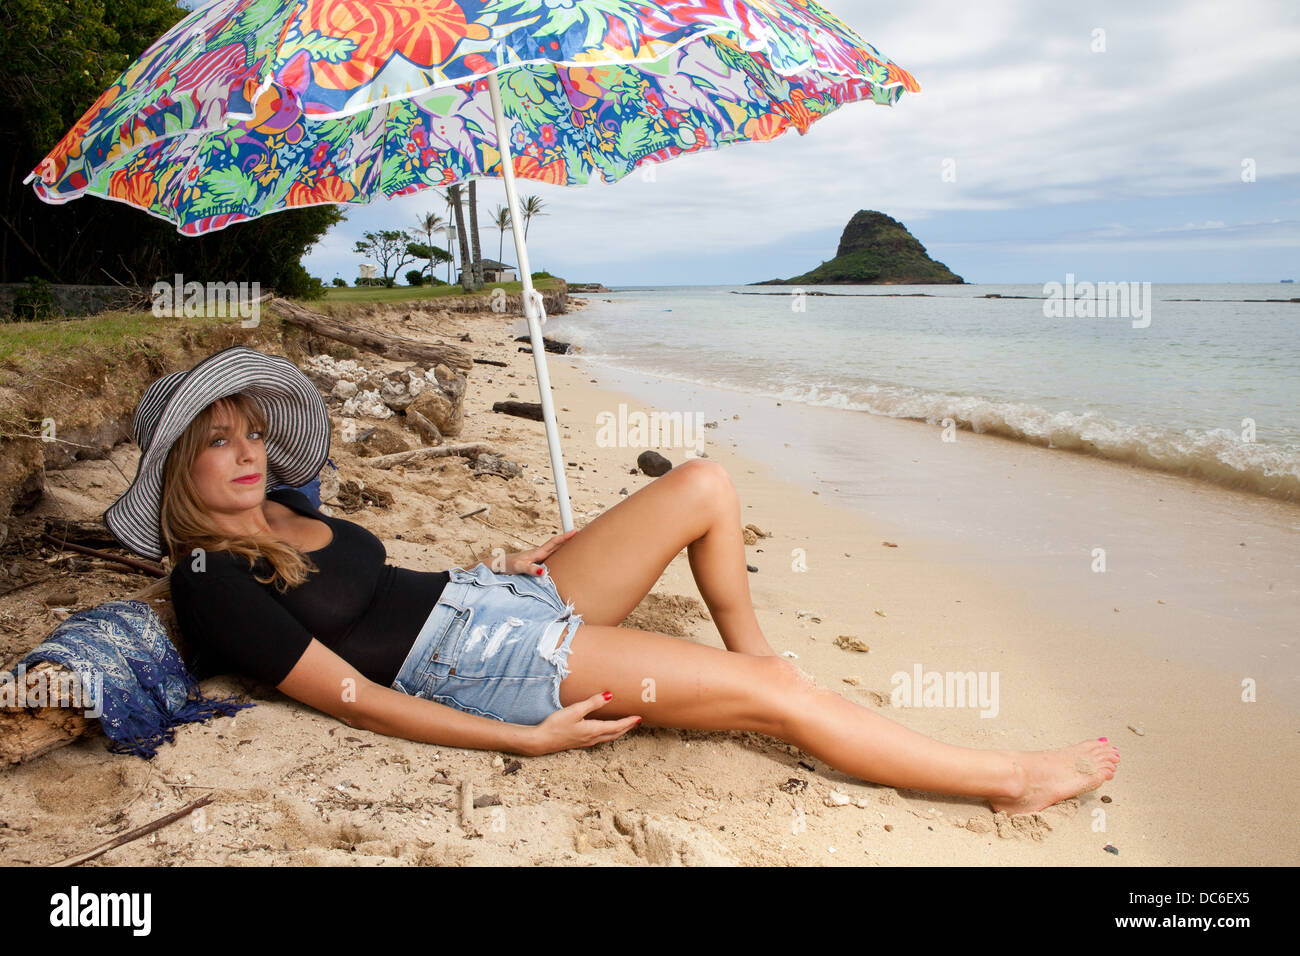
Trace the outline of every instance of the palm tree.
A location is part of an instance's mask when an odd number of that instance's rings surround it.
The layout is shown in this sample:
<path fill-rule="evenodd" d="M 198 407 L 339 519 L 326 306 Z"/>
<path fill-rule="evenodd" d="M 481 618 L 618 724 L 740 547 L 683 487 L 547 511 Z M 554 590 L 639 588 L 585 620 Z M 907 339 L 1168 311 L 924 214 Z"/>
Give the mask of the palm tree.
<path fill-rule="evenodd" d="M 473 291 L 473 280 L 472 269 L 469 264 L 470 254 L 467 241 L 463 209 L 461 202 L 460 186 L 456 184 L 448 187 L 455 217 L 461 256 L 461 281 L 462 287 L 465 292 Z"/>
<path fill-rule="evenodd" d="M 499 246 L 498 261 L 502 261 L 504 230 L 511 228 L 511 221 L 508 207 L 497 206 L 494 212 L 494 224 L 497 225 L 500 233 Z"/>
<path fill-rule="evenodd" d="M 433 234 L 444 231 L 445 224 L 442 216 L 434 212 L 430 212 L 418 218 L 418 229 L 426 238 L 426 245 L 433 249 Z M 430 256 L 428 269 L 430 284 L 432 286 L 434 257 Z"/>
<path fill-rule="evenodd" d="M 546 215 L 542 210 L 544 207 L 544 201 L 539 197 L 535 195 L 531 195 L 524 198 L 521 208 L 525 224 L 525 240 L 527 237 L 528 226 L 532 217 Z"/>
<path fill-rule="evenodd" d="M 481 254 L 477 212 L 476 179 L 470 179 L 468 188 L 469 198 L 469 213 L 471 230 L 473 285 L 474 290 L 480 290 L 485 286 Z"/>

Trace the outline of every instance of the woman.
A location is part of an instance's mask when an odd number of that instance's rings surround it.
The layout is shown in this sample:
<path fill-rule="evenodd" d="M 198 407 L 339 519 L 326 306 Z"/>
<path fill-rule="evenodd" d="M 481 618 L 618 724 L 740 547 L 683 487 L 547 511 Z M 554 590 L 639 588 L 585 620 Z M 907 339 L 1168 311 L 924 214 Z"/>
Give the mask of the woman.
<path fill-rule="evenodd" d="M 172 558 L 172 596 L 186 641 L 197 649 L 196 673 L 234 670 L 272 682 L 285 694 L 361 729 L 442 745 L 538 755 L 615 740 L 639 724 L 707 730 L 753 730 L 781 738 L 847 774 L 892 787 L 985 797 L 996 811 L 1031 812 L 1093 788 L 1115 775 L 1118 752 L 1104 737 L 1052 751 L 980 750 L 940 743 L 821 688 L 771 649 L 758 624 L 749 594 L 737 494 L 722 467 L 699 459 L 678 466 L 580 529 L 506 558 L 503 566 L 420 573 L 383 564 L 383 545 L 357 524 L 321 515 L 301 493 L 274 485 L 302 485 L 319 473 L 329 450 L 329 416 L 315 387 L 288 361 L 236 345 L 153 384 L 142 401 L 133 425 L 143 455 L 134 483 L 104 515 L 115 537 L 140 554 Z M 618 626 L 683 547 L 726 650 Z"/>

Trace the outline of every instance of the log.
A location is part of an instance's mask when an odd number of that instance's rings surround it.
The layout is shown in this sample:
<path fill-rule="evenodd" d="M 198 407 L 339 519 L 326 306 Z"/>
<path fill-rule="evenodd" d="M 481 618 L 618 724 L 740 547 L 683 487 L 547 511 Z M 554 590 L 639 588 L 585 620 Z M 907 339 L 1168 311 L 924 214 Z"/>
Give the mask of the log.
<path fill-rule="evenodd" d="M 429 445 L 443 445 L 444 439 L 438 428 L 425 416 L 413 408 L 408 407 L 405 413 L 407 419 Z"/>
<path fill-rule="evenodd" d="M 493 403 L 493 412 L 501 413 L 526 418 L 537 421 L 543 421 L 543 414 L 541 404 L 517 401 L 503 401 Z"/>
<path fill-rule="evenodd" d="M 98 719 L 85 717 L 79 709 L 54 707 L 0 707 L 0 768 L 25 762 L 66 745 L 77 739 L 103 734 Z M 188 665 L 191 660 L 180 634 L 171 603 L 168 578 L 161 578 L 131 595 L 126 599 L 146 601 L 160 617 L 172 642 Z M 28 689 L 38 681 L 77 680 L 76 676 L 60 665 L 49 662 L 40 662 L 26 671 L 26 682 Z"/>
<path fill-rule="evenodd" d="M 556 354 L 567 354 L 573 349 L 570 343 L 543 337 L 544 351 Z M 531 342 L 531 337 L 528 335 L 522 335 L 515 338 L 514 341 L 519 342 Z"/>
<path fill-rule="evenodd" d="M 480 442 L 420 448 L 363 460 L 366 465 L 383 469 L 417 460 L 428 458 L 455 456 L 474 458 L 481 454 L 496 454 L 488 444 Z"/>
<path fill-rule="evenodd" d="M 508 363 L 503 361 L 479 358 L 474 358 L 473 360 L 475 364 L 481 364 L 500 367 L 508 367 Z"/>
<path fill-rule="evenodd" d="M 288 300 L 277 298 L 270 300 L 268 307 L 282 317 L 285 322 L 308 330 L 314 333 L 364 349 L 394 360 L 418 362 L 433 365 L 440 363 L 467 373 L 474 365 L 471 355 L 460 347 L 443 343 L 427 343 L 404 337 L 391 335 L 347 324 L 321 314 L 312 312 Z"/>

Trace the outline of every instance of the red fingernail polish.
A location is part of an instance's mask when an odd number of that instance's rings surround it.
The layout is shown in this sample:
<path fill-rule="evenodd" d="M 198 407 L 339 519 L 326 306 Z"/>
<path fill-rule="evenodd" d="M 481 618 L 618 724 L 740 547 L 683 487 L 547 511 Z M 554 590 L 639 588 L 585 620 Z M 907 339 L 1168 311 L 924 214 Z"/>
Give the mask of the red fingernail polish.
<path fill-rule="evenodd" d="M 534 573 L 538 576 L 540 576 L 544 574 L 544 569 L 542 568 L 537 568 Z"/>
<path fill-rule="evenodd" d="M 641 717 L 637 717 L 637 719 L 636 723 L 639 724 L 642 722 L 642 718 Z"/>
<path fill-rule="evenodd" d="M 613 694 L 607 691 L 603 693 L 604 698 L 608 701 L 608 700 L 612 699 Z"/>

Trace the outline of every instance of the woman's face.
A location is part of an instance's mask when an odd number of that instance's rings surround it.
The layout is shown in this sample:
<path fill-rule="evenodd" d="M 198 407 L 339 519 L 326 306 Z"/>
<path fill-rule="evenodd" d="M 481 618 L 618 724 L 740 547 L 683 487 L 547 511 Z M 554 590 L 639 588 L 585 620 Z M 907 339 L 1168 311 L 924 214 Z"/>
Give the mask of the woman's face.
<path fill-rule="evenodd" d="M 245 512 L 262 504 L 265 498 L 266 476 L 266 454 L 263 434 L 252 429 L 237 410 L 225 402 L 217 402 L 204 447 L 195 460 L 190 472 L 200 497 L 212 512 Z M 253 476 L 247 481 L 238 480 L 247 476 Z"/>

